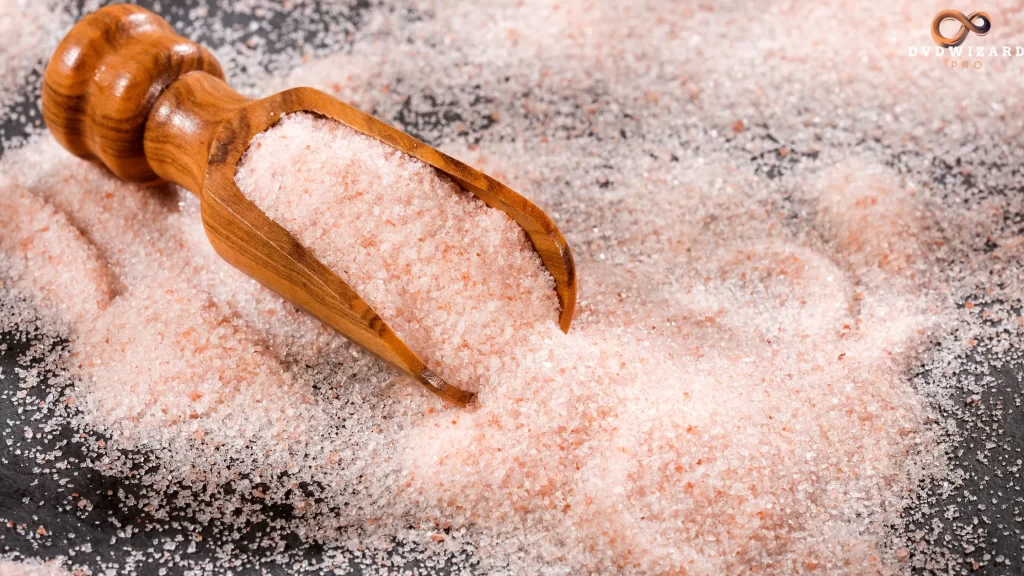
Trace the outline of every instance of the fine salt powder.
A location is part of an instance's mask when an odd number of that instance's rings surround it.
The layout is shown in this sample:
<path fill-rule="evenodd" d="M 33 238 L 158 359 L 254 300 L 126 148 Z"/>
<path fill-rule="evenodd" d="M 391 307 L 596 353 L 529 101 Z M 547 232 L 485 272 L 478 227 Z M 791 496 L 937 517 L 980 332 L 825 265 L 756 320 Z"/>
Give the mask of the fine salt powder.
<path fill-rule="evenodd" d="M 61 568 L 60 564 L 54 563 L 45 563 L 33 561 L 14 562 L 10 561 L 0 561 L 0 574 L 7 576 L 68 576 L 69 572 Z"/>
<path fill-rule="evenodd" d="M 1020 415 L 1021 278 L 1020 114 L 1018 59 L 987 58 L 982 72 L 951 71 L 945 59 L 908 56 L 908 46 L 926 46 L 938 2 L 896 2 L 877 26 L 871 2 L 701 5 L 527 0 L 298 4 L 298 29 L 278 3 L 251 0 L 189 7 L 183 34 L 216 43 L 233 84 L 262 95 L 292 84 L 318 86 L 505 180 L 552 213 L 574 250 L 582 283 L 577 318 L 568 336 L 556 330 L 548 280 L 513 225 L 418 165 L 334 126 L 294 116 L 260 139 L 288 156 L 255 162 L 251 194 L 351 282 L 413 346 L 452 381 L 481 392 L 472 411 L 452 410 L 226 265 L 208 248 L 195 198 L 175 189 L 150 190 L 115 181 L 101 169 L 69 157 L 48 137 L 8 143 L 0 168 L 0 322 L 6 334 L 39 339 L 0 395 L 18 413 L 2 430 L 5 446 L 44 475 L 74 483 L 82 471 L 97 469 L 140 492 L 107 496 L 125 515 L 154 515 L 142 547 L 118 525 L 119 556 L 101 560 L 78 540 L 72 564 L 94 571 L 191 570 L 203 573 L 284 566 L 296 571 L 433 572 L 441 567 L 480 572 L 728 572 L 757 569 L 770 573 L 1010 572 L 1020 567 L 1021 446 L 1009 424 Z M 0 26 L 20 31 L 0 67 L 0 109 L 40 72 L 38 62 L 64 29 L 47 5 L 14 2 Z M 473 246 L 514 259 L 495 285 L 486 260 L 461 259 L 470 299 L 392 280 L 445 278 L 445 249 L 466 251 L 459 230 L 473 234 Z M 408 236 L 343 205 L 360 202 L 318 176 L 350 177 L 412 230 Z M 997 24 L 985 41 L 1014 46 L 1024 41 L 1024 16 L 1011 1 L 985 7 Z M 33 524 L 30 514 L 6 530 L 4 546 L 28 546 L 60 535 L 60 526 Z M 443 206 L 466 217 L 434 224 L 400 212 L 412 206 L 436 215 Z M 53 438 L 79 432 L 89 457 L 75 460 Z M 489 291 L 521 298 L 492 316 L 480 298 Z M 379 246 L 347 249 L 346 227 Z M 80 515 L 72 488 L 58 487 L 56 496 Z M 248 551 L 242 544 L 264 520 L 271 526 Z M 471 328 L 509 345 L 497 355 L 471 353 L 496 348 Z M 281 133 L 308 124 L 309 130 L 285 142 Z M 207 535 L 178 543 L 170 531 Z M 302 143 L 331 149 L 307 157 Z M 255 29 L 286 47 L 267 48 Z M 494 228 L 468 225 L 477 216 Z"/>
<path fill-rule="evenodd" d="M 439 411 L 412 429 L 405 452 L 403 497 L 458 526 L 482 525 L 502 531 L 530 530 L 562 544 L 533 552 L 544 561 L 556 561 L 573 549 L 572 565 L 598 570 L 732 572 L 766 557 L 790 570 L 827 561 L 871 571 L 891 562 L 847 515 L 866 478 L 899 479 L 912 446 L 892 440 L 919 432 L 923 415 L 910 388 L 898 379 L 904 363 L 886 357 L 884 349 L 912 350 L 929 322 L 889 295 L 857 295 L 844 271 L 802 246 L 781 241 L 736 247 L 719 255 L 717 277 L 735 277 L 724 290 L 748 285 L 753 297 L 744 311 L 744 294 L 708 294 L 726 314 L 712 337 L 733 340 L 721 358 L 680 350 L 689 331 L 704 328 L 712 316 L 679 322 L 672 333 L 659 337 L 633 325 L 581 326 L 566 336 L 558 330 L 552 281 L 515 223 L 414 159 L 330 120 L 297 113 L 254 139 L 236 175 L 241 191 L 347 281 L 443 376 L 479 391 L 479 406 L 468 412 Z M 877 259 L 893 251 L 849 232 L 876 210 L 886 213 L 894 232 L 885 236 L 912 251 L 914 218 L 896 181 L 883 175 L 855 176 L 865 168 L 851 165 L 836 171 L 843 187 L 827 182 L 821 218 L 836 245 L 852 259 Z M 873 199 L 866 209 L 831 209 L 832 189 Z M 896 321 L 877 316 L 876 307 L 906 310 Z"/>

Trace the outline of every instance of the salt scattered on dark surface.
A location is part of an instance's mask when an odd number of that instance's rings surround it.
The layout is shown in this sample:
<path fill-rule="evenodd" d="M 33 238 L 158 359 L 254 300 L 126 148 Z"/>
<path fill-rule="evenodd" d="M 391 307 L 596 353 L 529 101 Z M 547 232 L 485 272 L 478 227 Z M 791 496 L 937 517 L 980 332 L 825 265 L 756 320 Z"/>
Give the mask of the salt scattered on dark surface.
<path fill-rule="evenodd" d="M 0 561 L 0 574 L 7 576 L 67 576 L 69 573 L 61 568 L 59 564 L 55 563 L 45 563 L 33 561 L 21 562 L 6 562 Z"/>
<path fill-rule="evenodd" d="M 428 572 L 456 557 L 465 570 L 518 571 L 524 567 L 658 570 L 681 564 L 696 572 L 735 569 L 729 562 L 760 562 L 770 571 L 879 572 L 1013 570 L 1021 568 L 1020 237 L 1019 61 L 990 59 L 981 72 L 951 72 L 941 59 L 908 57 L 907 47 L 928 45 L 928 23 L 941 6 L 930 2 L 893 6 L 884 26 L 864 26 L 873 4 L 744 4 L 710 8 L 571 1 L 493 3 L 388 3 L 332 8 L 350 17 L 302 46 L 269 54 L 245 27 L 186 28 L 186 33 L 226 42 L 219 54 L 250 93 L 312 83 L 405 128 L 506 181 L 551 212 L 573 246 L 583 283 L 574 343 L 610 333 L 610 341 L 581 351 L 654 360 L 632 364 L 623 389 L 573 384 L 548 396 L 513 396 L 516 388 L 482 382 L 481 408 L 430 434 L 411 434 L 451 415 L 381 366 L 218 261 L 204 242 L 194 200 L 175 191 L 152 192 L 116 182 L 42 138 L 3 156 L 0 199 L 20 216 L 0 215 L 5 277 L 2 320 L 8 334 L 34 334 L 17 354 L 36 359 L 15 372 L 5 364 L 3 401 L 18 408 L 2 428 L 9 459 L 33 459 L 44 476 L 65 479 L 97 469 L 137 489 L 116 499 L 118 509 L 145 513 L 153 529 L 203 535 L 139 544 L 121 529 L 127 553 L 97 561 L 81 541 L 68 545 L 72 567 L 213 569 L 207 549 L 240 565 L 286 563 L 295 571 L 338 566 L 401 566 Z M 998 26 L 983 41 L 1016 46 L 1024 31 L 1019 10 L 999 3 L 986 9 Z M 23 517 L 8 533 L 37 547 L 68 534 Z M 88 461 L 69 461 L 48 438 L 70 431 L 85 433 Z M 671 522 L 704 496 L 717 505 L 695 511 L 711 522 L 696 534 Z M 610 365 L 551 358 L 551 368 L 584 366 L 589 385 L 612 377 Z M 65 496 L 68 508 L 84 516 L 105 494 Z M 231 553 L 261 520 L 270 525 L 245 552 Z M 559 442 L 582 430 L 590 436 L 563 457 Z M 230 11 L 281 15 L 273 6 L 252 2 Z M 739 533 L 746 547 L 704 537 Z M 696 421 L 701 443 L 681 441 Z M 196 5 L 189 15 L 223 11 L 223 7 Z M 764 527 L 778 521 L 787 528 L 765 538 Z M 400 485 L 413 482 L 401 496 L 380 488 Z M 520 460 L 496 450 L 523 447 Z M 710 470 L 688 489 L 686 477 Z M 597 428 L 558 426 L 590 420 Z"/>

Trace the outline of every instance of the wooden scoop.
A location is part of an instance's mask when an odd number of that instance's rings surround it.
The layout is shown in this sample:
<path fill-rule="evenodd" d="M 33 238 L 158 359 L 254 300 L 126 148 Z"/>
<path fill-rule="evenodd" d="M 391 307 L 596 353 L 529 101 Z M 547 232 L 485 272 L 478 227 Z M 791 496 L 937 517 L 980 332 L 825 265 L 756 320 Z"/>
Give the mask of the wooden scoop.
<path fill-rule="evenodd" d="M 445 400 L 464 406 L 474 395 L 445 382 L 427 366 L 347 283 L 312 255 L 294 237 L 243 196 L 235 183 L 236 166 L 254 137 L 290 113 L 305 112 L 327 117 L 394 147 L 444 173 L 488 205 L 506 213 L 521 226 L 553 278 L 561 308 L 559 323 L 564 332 L 569 328 L 575 307 L 576 274 L 569 246 L 549 216 L 533 204 L 499 182 L 320 91 L 310 88 L 295 88 L 255 101 L 234 92 L 225 82 L 220 64 L 205 48 L 177 35 L 167 22 L 150 11 L 131 5 L 111 5 L 86 16 L 64 37 L 47 66 L 42 92 L 42 109 L 48 128 L 62 145 L 77 156 L 96 159 L 122 179 L 144 183 L 175 182 L 200 197 L 203 223 L 211 244 L 224 259 L 382 359 L 415 377 L 422 385 Z"/>

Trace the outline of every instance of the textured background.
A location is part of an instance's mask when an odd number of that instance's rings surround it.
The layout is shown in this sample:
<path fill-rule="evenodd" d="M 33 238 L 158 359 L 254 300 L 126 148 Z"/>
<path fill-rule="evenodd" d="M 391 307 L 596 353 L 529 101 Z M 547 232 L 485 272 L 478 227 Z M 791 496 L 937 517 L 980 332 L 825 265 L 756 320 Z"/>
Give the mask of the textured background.
<path fill-rule="evenodd" d="M 67 554 L 71 546 L 92 542 L 90 558 L 72 558 L 72 562 L 124 564 L 131 559 L 141 574 L 158 574 L 161 564 L 158 558 L 139 553 L 150 548 L 157 532 L 163 539 L 176 531 L 190 537 L 192 523 L 187 510 L 177 510 L 169 521 L 154 522 L 143 510 L 125 511 L 116 495 L 106 500 L 90 496 L 94 508 L 86 512 L 64 510 L 53 497 L 56 491 L 54 476 L 38 473 L 38 463 L 16 453 L 27 442 L 2 423 L 14 419 L 8 398 L 16 385 L 13 372 L 17 358 L 33 344 L 2 333 L 0 341 L 8 347 L 0 352 L 0 426 L 4 431 L 4 441 L 0 443 L 0 519 L 27 526 L 34 532 L 36 526 L 45 525 L 50 537 L 29 539 L 0 523 L 0 554 L 17 553 L 30 557 L 50 558 Z M 1009 557 L 1013 566 L 983 567 L 976 573 L 1024 573 L 1019 532 L 1023 524 L 1018 490 L 1012 486 L 1021 479 L 995 475 L 988 463 L 975 458 L 976 450 L 968 443 L 960 453 L 960 467 L 967 473 L 964 491 L 972 493 L 973 500 L 956 493 L 948 502 L 963 518 L 976 518 L 992 541 L 985 553 Z M 270 52 L 276 42 L 291 46 L 300 38 L 314 47 L 330 32 L 324 20 L 308 18 L 310 6 L 287 13 L 276 13 L 267 19 L 209 8 L 208 23 L 251 29 L 268 40 Z M 1024 446 L 1024 418 L 1020 410 L 1000 408 L 1017 406 L 1021 384 L 1014 369 L 991 367 L 991 374 L 1006 385 L 993 388 L 977 418 L 965 423 L 969 436 L 985 442 L 981 427 L 1001 428 L 1003 441 L 1012 446 Z M 260 563 L 258 550 L 245 550 L 245 544 L 257 542 L 270 526 L 257 525 L 239 541 L 232 541 L 237 548 L 227 554 L 212 532 L 199 544 L 195 556 L 226 560 L 229 556 L 241 563 L 237 573 L 287 573 L 289 568 Z M 442 104 L 420 103 L 415 110 L 404 108 L 385 120 L 428 141 L 440 126 L 463 122 L 466 112 Z M 25 98 L 0 123 L 4 139 L 26 133 L 26 126 L 37 122 L 38 76 L 33 76 L 24 87 Z M 203 23 L 187 22 L 188 1 L 177 0 L 160 2 L 139 2 L 167 18 L 176 28 L 193 30 L 192 38 L 216 48 L 217 38 L 203 33 Z M 83 466 L 63 491 L 94 495 L 122 489 L 130 496 L 134 487 Z M 363 9 L 358 2 L 346 10 L 331 9 L 332 17 L 345 19 L 342 25 L 358 28 Z M 765 160 L 765 174 L 770 178 L 784 168 L 785 159 L 772 153 Z M 65 454 L 75 455 L 72 429 L 61 432 Z M 106 518 L 141 529 L 124 538 Z M 469 130 L 485 130 L 488 126 L 470 121 Z M 946 166 L 937 176 L 952 175 L 956 167 Z M 945 505 L 929 512 L 940 518 L 946 511 Z M 319 550 L 307 547 L 301 552 L 315 558 Z M 79 4 L 70 8 L 78 13 L 84 8 Z M 172 574 L 184 571 L 173 567 L 167 573 Z M 290 544 L 298 546 L 298 537 L 293 537 Z"/>

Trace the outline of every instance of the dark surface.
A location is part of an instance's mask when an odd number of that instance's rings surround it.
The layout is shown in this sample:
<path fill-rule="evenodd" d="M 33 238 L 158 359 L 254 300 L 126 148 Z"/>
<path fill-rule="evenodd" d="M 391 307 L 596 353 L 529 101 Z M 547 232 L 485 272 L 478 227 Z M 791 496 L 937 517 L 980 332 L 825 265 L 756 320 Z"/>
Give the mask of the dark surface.
<path fill-rule="evenodd" d="M 21 411 L 25 404 L 11 401 L 17 391 L 16 360 L 34 344 L 32 339 L 24 340 L 12 334 L 0 334 L 0 343 L 8 346 L 0 354 L 0 424 L 5 442 L 0 442 L 0 518 L 13 524 L 0 525 L 0 555 L 16 553 L 29 557 L 49 558 L 67 555 L 69 550 L 90 541 L 92 552 L 69 559 L 95 566 L 108 563 L 131 564 L 141 574 L 156 574 L 164 565 L 157 556 L 164 541 L 179 534 L 184 540 L 176 551 L 180 552 L 200 533 L 203 537 L 190 557 L 228 565 L 217 530 L 194 522 L 187 510 L 173 510 L 170 517 L 157 522 L 141 508 L 124 505 L 143 492 L 136 483 L 102 475 L 87 465 L 55 476 L 49 464 L 41 464 L 24 454 L 26 447 L 40 445 L 24 439 L 17 433 L 26 417 Z M 963 558 L 962 571 L 983 574 L 1024 574 L 1024 510 L 1020 471 L 1007 473 L 1007 467 L 1024 455 L 1024 420 L 1018 369 L 989 367 L 987 372 L 1000 384 L 988 387 L 980 403 L 968 403 L 969 391 L 959 400 L 976 414 L 962 424 L 969 438 L 956 453 L 958 467 L 965 472 L 965 483 L 944 500 L 923 509 L 919 528 Z M 254 20 L 258 22 L 256 34 L 281 47 L 288 47 L 299 38 L 315 46 L 340 26 L 359 27 L 361 8 L 359 4 L 332 20 L 311 18 L 308 11 L 272 15 L 265 19 L 210 8 L 208 18 L 245 29 Z M 238 563 L 237 573 L 283 574 L 291 571 L 259 546 L 272 532 L 274 519 L 287 520 L 288 511 L 268 509 L 268 521 L 248 528 L 240 538 L 232 540 L 231 560 Z M 427 96 L 427 107 L 401 108 L 396 117 L 384 119 L 415 135 L 423 136 L 440 126 L 462 122 L 465 112 Z M 38 77 L 27 80 L 24 99 L 0 123 L 0 134 L 5 140 L 26 132 L 26 128 L 38 124 Z M 194 39 L 216 48 L 216 39 L 188 21 L 187 10 L 191 2 L 139 2 L 164 16 L 180 30 L 192 25 Z M 817 155 L 795 152 L 788 155 L 770 153 L 756 160 L 768 178 L 778 177 L 791 162 L 815 161 Z M 51 447 L 61 444 L 65 459 L 74 464 L 88 457 L 72 427 L 63 427 L 47 441 Z M 299 558 L 316 559 L 321 551 L 315 547 L 300 548 L 297 536 L 286 539 Z M 958 176 L 953 166 L 935 166 L 935 179 Z M 978 536 L 967 539 L 976 548 L 968 553 L 962 543 L 963 526 Z M 470 121 L 469 129 L 476 134 L 488 128 L 485 114 L 481 123 Z M 131 551 L 145 551 L 157 548 L 130 563 Z M 166 574 L 184 573 L 186 568 L 171 566 Z M 91 504 L 81 510 L 75 503 L 86 497 Z M 942 520 L 942 529 L 932 529 L 931 519 Z M 45 395 L 50 391 L 35 387 L 30 394 Z M 127 535 L 117 525 L 138 528 Z M 43 525 L 48 534 L 37 538 L 36 530 Z M 56 478 L 71 478 L 62 485 Z"/>

